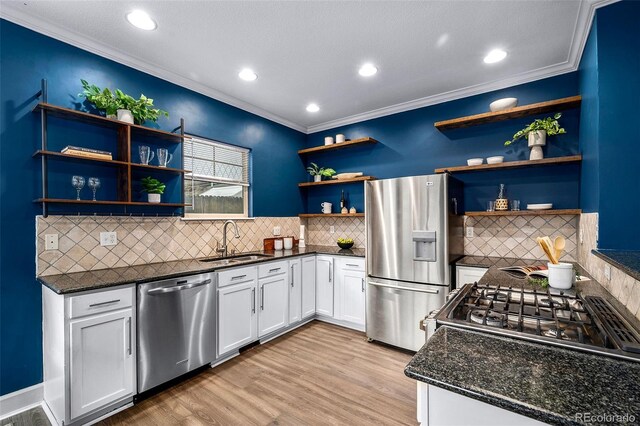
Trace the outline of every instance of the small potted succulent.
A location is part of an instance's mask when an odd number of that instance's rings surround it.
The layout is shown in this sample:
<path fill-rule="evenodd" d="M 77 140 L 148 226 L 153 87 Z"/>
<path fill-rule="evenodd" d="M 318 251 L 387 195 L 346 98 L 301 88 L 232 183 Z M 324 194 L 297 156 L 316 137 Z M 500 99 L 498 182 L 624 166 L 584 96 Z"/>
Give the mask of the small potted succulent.
<path fill-rule="evenodd" d="M 322 177 L 330 177 L 337 173 L 333 168 L 320 168 L 317 164 L 312 162 L 310 166 L 306 169 L 309 174 L 314 177 L 314 182 L 320 182 L 322 179 Z"/>
<path fill-rule="evenodd" d="M 148 193 L 148 203 L 161 203 L 161 195 L 164 192 L 166 185 L 162 183 L 158 180 L 150 177 L 145 177 L 141 181 L 143 187 L 142 191 Z"/>
<path fill-rule="evenodd" d="M 543 159 L 543 155 L 542 146 L 546 145 L 546 136 L 552 136 L 566 133 L 565 129 L 561 127 L 558 121 L 561 117 L 561 113 L 556 113 L 553 117 L 549 117 L 542 119 L 537 119 L 528 125 L 523 129 L 515 133 L 512 139 L 505 142 L 505 146 L 508 146 L 520 139 L 526 136 L 528 139 L 528 147 L 531 148 L 530 160 L 538 160 Z"/>

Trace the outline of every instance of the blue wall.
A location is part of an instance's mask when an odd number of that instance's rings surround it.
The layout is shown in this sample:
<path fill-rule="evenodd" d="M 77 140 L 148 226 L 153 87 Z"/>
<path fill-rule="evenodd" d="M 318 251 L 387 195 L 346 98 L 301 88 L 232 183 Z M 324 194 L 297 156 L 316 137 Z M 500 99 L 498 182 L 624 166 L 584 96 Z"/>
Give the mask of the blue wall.
<path fill-rule="evenodd" d="M 0 25 L 0 56 L 2 69 L 0 80 L 1 119 L 0 184 L 0 229 L 2 237 L 0 241 L 0 334 L 0 395 L 38 383 L 42 380 L 41 315 L 40 287 L 35 281 L 34 216 L 40 211 L 31 201 L 40 196 L 39 179 L 39 162 L 30 157 L 39 145 L 39 115 L 31 112 L 42 77 L 49 81 L 49 103 L 75 109 L 78 101 L 75 96 L 81 91 L 79 80 L 83 78 L 100 86 L 118 87 L 134 95 L 142 92 L 155 99 L 156 105 L 170 112 L 170 119 L 160 119 L 159 127 L 170 131 L 184 116 L 188 132 L 253 149 L 253 215 L 258 216 L 295 216 L 303 209 L 303 200 L 295 183 L 305 178 L 302 162 L 294 152 L 304 147 L 306 136 L 301 133 L 183 88 L 1 20 Z M 101 131 L 81 125 L 51 119 L 52 142 L 58 149 L 71 142 L 87 141 L 98 148 L 114 135 L 107 130 Z M 101 167 L 89 167 L 73 163 L 52 162 L 54 171 L 52 195 L 71 197 L 70 175 L 76 173 L 91 176 L 109 176 Z M 106 181 L 99 195 L 114 198 L 113 182 Z M 85 188 L 84 197 L 90 193 Z"/>
<path fill-rule="evenodd" d="M 640 104 L 640 29 L 637 24 L 640 13 L 640 2 L 622 1 L 598 10 L 592 27 L 579 70 L 581 91 L 583 96 L 581 115 L 581 147 L 584 156 L 582 188 L 582 204 L 585 212 L 599 211 L 599 248 L 606 249 L 640 250 L 640 240 L 637 232 L 629 227 L 635 223 L 640 206 L 640 174 L 638 170 L 637 160 L 640 156 L 640 128 L 637 124 Z"/>
<path fill-rule="evenodd" d="M 531 117 L 462 129 L 441 132 L 434 127 L 434 122 L 488 111 L 491 101 L 505 97 L 518 97 L 520 105 L 577 95 L 579 91 L 577 72 L 563 75 L 506 89 L 427 107 L 312 134 L 308 138 L 308 146 L 322 145 L 325 136 L 343 133 L 348 139 L 370 136 L 378 140 L 378 144 L 309 156 L 308 160 L 334 168 L 339 172 L 360 171 L 378 178 L 386 178 L 433 173 L 436 168 L 466 164 L 467 158 L 505 155 L 505 161 L 528 159 L 529 151 L 524 140 L 506 148 L 502 143 L 535 118 Z M 553 202 L 555 208 L 579 208 L 580 170 L 578 164 L 506 171 L 461 174 L 455 175 L 465 182 L 465 207 L 467 211 L 484 210 L 487 200 L 496 199 L 499 183 L 506 183 L 508 198 L 521 200 L 521 204 L 547 202 Z M 579 109 L 563 112 L 561 122 L 568 134 L 550 138 L 545 149 L 545 156 L 551 157 L 577 154 L 579 135 Z M 329 201 L 339 205 L 341 186 L 308 189 L 307 212 L 319 212 L 321 201 Z M 363 185 L 352 184 L 344 187 L 350 194 L 351 205 L 362 211 L 363 205 Z"/>

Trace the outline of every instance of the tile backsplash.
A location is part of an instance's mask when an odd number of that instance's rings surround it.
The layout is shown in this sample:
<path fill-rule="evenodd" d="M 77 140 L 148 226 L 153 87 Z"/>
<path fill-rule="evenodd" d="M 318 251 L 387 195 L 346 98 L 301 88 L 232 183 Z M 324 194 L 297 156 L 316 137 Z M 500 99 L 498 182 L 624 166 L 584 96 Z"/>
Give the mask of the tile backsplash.
<path fill-rule="evenodd" d="M 466 217 L 465 227 L 474 227 L 474 236 L 470 238 L 465 236 L 464 247 L 465 255 L 500 257 L 507 257 L 546 260 L 546 256 L 536 242 L 535 237 L 540 236 L 548 236 L 552 238 L 559 235 L 565 236 L 566 242 L 565 252 L 562 258 L 563 261 L 575 262 L 578 258 L 577 247 L 578 216 L 570 215 L 551 215 L 547 216 L 494 216 Z"/>
<path fill-rule="evenodd" d="M 78 217 L 70 216 L 50 216 L 46 218 L 38 216 L 36 222 L 37 275 L 45 275 L 92 270 L 211 256 L 216 255 L 217 244 L 222 241 L 222 228 L 224 221 L 186 221 L 179 218 Z M 228 240 L 229 250 L 240 252 L 262 250 L 264 238 L 272 236 L 273 226 L 281 226 L 281 236 L 292 235 L 298 239 L 300 219 L 296 217 L 259 217 L 252 220 L 237 220 L 241 239 L 234 238 L 232 230 L 228 230 Z M 114 246 L 99 246 L 100 232 L 113 232 L 117 233 L 118 243 Z M 59 234 L 59 249 L 44 251 L 44 239 L 46 234 Z"/>
<path fill-rule="evenodd" d="M 598 236 L 598 213 L 585 213 L 581 215 L 580 226 L 579 262 L 596 281 L 597 281 L 635 316 L 640 320 L 640 280 L 635 279 L 621 270 L 602 259 L 594 255 L 591 251 L 597 248 Z M 611 270 L 610 279 L 605 276 L 605 266 L 609 266 Z"/>
<path fill-rule="evenodd" d="M 365 221 L 363 217 L 319 217 L 317 218 L 310 218 L 306 219 L 306 232 L 305 241 L 307 245 L 314 245 L 335 246 L 338 238 L 352 238 L 354 241 L 354 248 L 365 248 L 366 244 L 365 229 Z M 334 232 L 331 232 L 332 225 Z"/>

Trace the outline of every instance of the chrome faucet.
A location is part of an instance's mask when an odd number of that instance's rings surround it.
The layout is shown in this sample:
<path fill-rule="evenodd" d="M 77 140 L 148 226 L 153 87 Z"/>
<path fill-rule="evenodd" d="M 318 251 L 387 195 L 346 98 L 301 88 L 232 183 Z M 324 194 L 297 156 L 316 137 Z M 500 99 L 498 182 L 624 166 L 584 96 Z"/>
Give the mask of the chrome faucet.
<path fill-rule="evenodd" d="M 228 253 L 227 242 L 227 229 L 228 225 L 233 224 L 235 228 L 235 238 L 240 238 L 240 234 L 239 233 L 237 223 L 232 220 L 226 220 L 223 226 L 223 238 L 222 247 L 218 248 L 217 251 L 219 254 L 220 252 L 222 257 L 226 257 Z"/>

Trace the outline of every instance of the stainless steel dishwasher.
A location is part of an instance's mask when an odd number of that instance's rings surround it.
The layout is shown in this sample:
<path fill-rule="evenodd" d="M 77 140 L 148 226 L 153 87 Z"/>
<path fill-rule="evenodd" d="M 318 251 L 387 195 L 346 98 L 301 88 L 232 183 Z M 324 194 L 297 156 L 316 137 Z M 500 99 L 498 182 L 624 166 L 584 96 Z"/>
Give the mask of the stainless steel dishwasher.
<path fill-rule="evenodd" d="M 215 360 L 216 354 L 215 274 L 209 273 L 142 284 L 138 286 L 138 392 L 143 392 Z"/>

